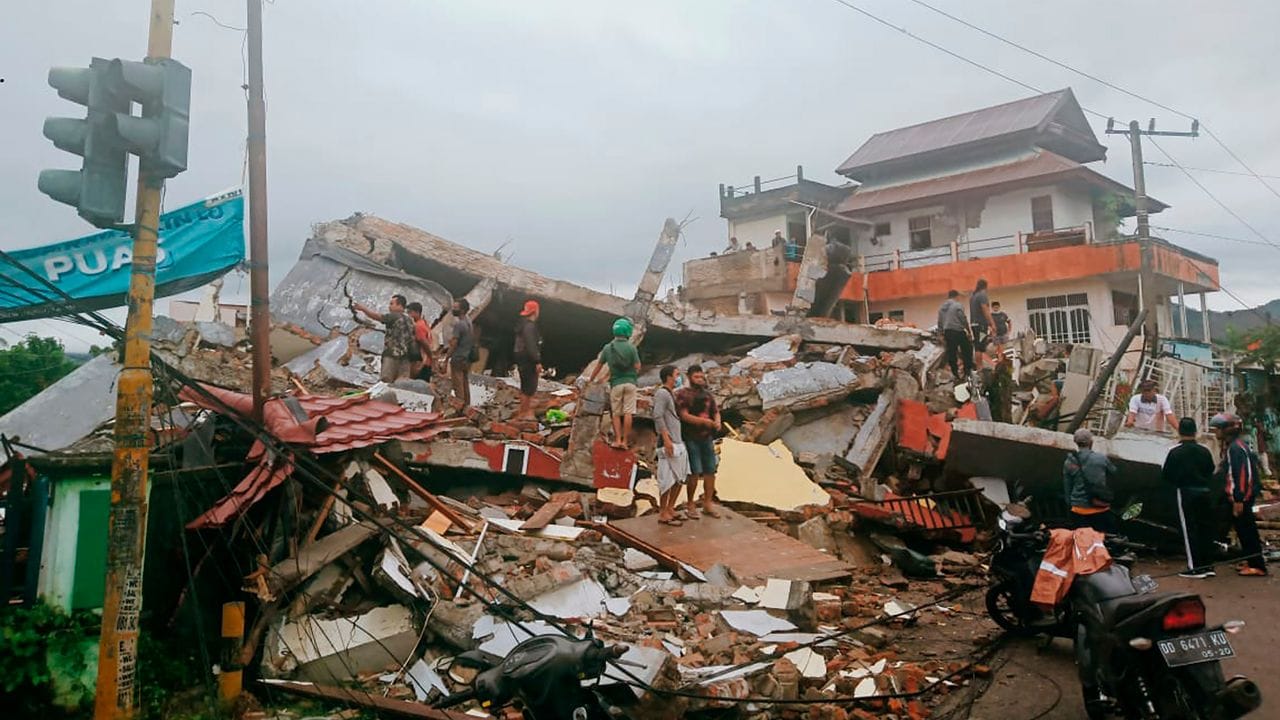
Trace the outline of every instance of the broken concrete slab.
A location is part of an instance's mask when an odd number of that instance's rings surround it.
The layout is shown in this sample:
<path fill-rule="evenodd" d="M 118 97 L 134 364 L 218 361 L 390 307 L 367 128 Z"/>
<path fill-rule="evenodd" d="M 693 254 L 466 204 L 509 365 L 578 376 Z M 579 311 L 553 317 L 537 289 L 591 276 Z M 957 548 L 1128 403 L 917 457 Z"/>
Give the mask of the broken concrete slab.
<path fill-rule="evenodd" d="M 826 398 L 846 396 L 859 386 L 859 376 L 846 366 L 823 362 L 801 363 L 792 367 L 766 372 L 756 386 L 765 410 L 780 406 L 794 408 Z"/>
<path fill-rule="evenodd" d="M 285 369 L 297 376 L 304 377 L 316 370 L 326 378 L 347 385 L 358 387 L 368 387 L 378 383 L 378 377 L 371 365 L 366 365 L 362 356 L 351 354 L 349 338 L 345 337 L 337 337 L 294 358 L 284 365 Z"/>
<path fill-rule="evenodd" d="M 860 428 L 844 458 L 859 474 L 861 493 L 864 497 L 873 497 L 874 481 L 872 474 L 891 438 L 896 419 L 896 395 L 891 391 L 885 391 L 879 397 L 875 408 Z"/>
<path fill-rule="evenodd" d="M 326 619 L 311 614 L 294 622 L 283 622 L 274 629 L 266 646 L 272 650 L 263 657 L 263 671 L 269 677 L 295 676 L 301 679 L 331 681 L 335 678 L 354 678 L 352 674 L 376 671 L 390 664 L 399 665 L 414 650 L 419 634 L 414 624 L 412 610 L 402 605 L 378 607 L 357 616 Z"/>
<path fill-rule="evenodd" d="M 818 515 L 797 526 L 797 535 L 799 540 L 819 550 L 830 553 L 834 553 L 836 549 L 835 536 L 825 516 Z"/>
<path fill-rule="evenodd" d="M 817 455 L 828 455 L 843 454 L 849 446 L 862 423 L 865 412 L 856 406 L 844 405 L 834 412 L 806 422 L 803 415 L 795 417 L 795 424 L 781 435 L 782 440 L 796 457 L 807 453 Z"/>
<path fill-rule="evenodd" d="M 31 447 L 22 449 L 27 456 L 43 455 L 42 449 L 48 451 L 61 450 L 86 437 L 115 416 L 116 382 L 121 369 L 114 359 L 114 353 L 106 353 L 90 360 L 0 418 L 0 434 Z"/>
<path fill-rule="evenodd" d="M 795 463 L 794 457 L 784 442 L 778 440 L 767 446 L 725 438 L 720 447 L 720 462 L 717 479 L 717 496 L 723 501 L 748 503 L 781 510 L 792 510 L 809 505 L 826 505 L 830 499 L 829 494 L 810 479 L 801 467 Z"/>
<path fill-rule="evenodd" d="M 297 557 L 284 560 L 271 567 L 266 578 L 266 583 L 271 593 L 277 596 L 313 575 L 329 564 L 375 535 L 379 531 L 375 523 L 363 522 L 341 528 L 300 550 Z"/>
<path fill-rule="evenodd" d="M 325 231 L 326 226 L 318 226 L 316 236 L 305 242 L 300 258 L 276 287 L 270 298 L 272 318 L 299 327 L 318 337 L 329 337 L 331 333 L 348 334 L 361 325 L 352 306 L 357 302 L 380 309 L 385 307 L 392 294 L 400 293 L 422 303 L 425 317 L 439 317 L 452 302 L 452 296 L 438 283 L 403 272 L 333 241 Z M 370 248 L 370 240 L 364 240 L 363 247 Z"/>

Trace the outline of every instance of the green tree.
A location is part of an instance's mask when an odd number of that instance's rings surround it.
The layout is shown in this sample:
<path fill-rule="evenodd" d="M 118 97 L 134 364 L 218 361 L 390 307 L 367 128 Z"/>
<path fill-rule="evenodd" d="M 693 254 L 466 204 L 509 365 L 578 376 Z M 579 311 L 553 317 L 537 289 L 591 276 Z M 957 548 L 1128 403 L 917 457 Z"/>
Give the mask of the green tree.
<path fill-rule="evenodd" d="M 0 416 L 7 413 L 69 373 L 78 366 L 66 356 L 62 343 L 55 338 L 30 335 L 21 341 L 0 351 Z"/>
<path fill-rule="evenodd" d="M 1272 371 L 1280 361 L 1280 326 L 1272 325 L 1267 325 L 1242 332 L 1238 332 L 1233 328 L 1228 328 L 1226 346 L 1249 360 L 1259 363 L 1265 370 Z"/>

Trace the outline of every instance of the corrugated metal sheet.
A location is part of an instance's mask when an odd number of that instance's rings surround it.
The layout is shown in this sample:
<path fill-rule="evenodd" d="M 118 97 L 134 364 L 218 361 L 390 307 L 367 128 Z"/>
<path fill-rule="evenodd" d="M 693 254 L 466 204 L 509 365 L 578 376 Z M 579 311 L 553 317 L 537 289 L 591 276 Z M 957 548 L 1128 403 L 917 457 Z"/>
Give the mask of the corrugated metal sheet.
<path fill-rule="evenodd" d="M 836 170 L 839 174 L 878 163 L 1037 128 L 1053 113 L 1065 96 L 1072 94 L 1068 88 L 1058 91 L 873 135 Z"/>

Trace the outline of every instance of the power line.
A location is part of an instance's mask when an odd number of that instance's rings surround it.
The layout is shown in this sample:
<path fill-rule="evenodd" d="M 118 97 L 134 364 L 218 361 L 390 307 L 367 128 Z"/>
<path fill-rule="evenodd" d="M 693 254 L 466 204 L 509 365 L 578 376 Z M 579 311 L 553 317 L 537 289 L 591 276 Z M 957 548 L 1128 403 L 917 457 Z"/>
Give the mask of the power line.
<path fill-rule="evenodd" d="M 1152 225 L 1151 228 L 1157 230 L 1195 236 L 1224 240 L 1246 244 L 1267 246 L 1269 244 L 1259 240 L 1248 239 L 1203 232 L 1163 226 Z"/>
<path fill-rule="evenodd" d="M 1192 171 L 1236 176 L 1253 177 L 1250 173 L 1244 172 L 1218 169 L 1195 167 L 1187 166 L 1187 169 Z M 1179 166 L 1169 163 L 1164 163 L 1151 161 L 1147 161 L 1143 164 L 1150 166 L 1172 168 L 1176 168 Z M 1261 175 L 1260 177 L 1275 179 L 1280 179 L 1280 176 L 1270 175 Z"/>
<path fill-rule="evenodd" d="M 1182 165 L 1153 138 L 1148 138 L 1149 142 L 1158 150 L 1193 183 L 1205 194 L 1225 211 L 1247 228 L 1262 241 L 1280 252 L 1280 246 L 1265 236 L 1241 216 L 1229 207 L 1215 195 L 1186 168 Z"/>
<path fill-rule="evenodd" d="M 914 3 L 1007 45 L 1032 55 L 1051 64 L 1131 97 L 1190 120 L 1199 120 L 1195 116 L 1179 110 L 1128 89 L 1091 73 L 1079 69 L 965 20 L 921 0 L 910 0 Z M 1204 123 L 1200 123 L 1201 129 L 1252 177 L 1262 184 L 1269 192 L 1280 199 L 1280 193 L 1252 168 Z"/>

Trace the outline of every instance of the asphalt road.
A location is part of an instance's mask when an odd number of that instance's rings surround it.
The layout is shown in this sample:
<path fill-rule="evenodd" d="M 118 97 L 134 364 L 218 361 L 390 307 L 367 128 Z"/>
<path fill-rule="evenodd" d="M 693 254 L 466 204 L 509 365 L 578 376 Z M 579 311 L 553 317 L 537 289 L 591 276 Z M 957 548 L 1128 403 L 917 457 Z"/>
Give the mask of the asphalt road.
<path fill-rule="evenodd" d="M 1159 579 L 1161 590 L 1199 592 L 1205 602 L 1210 624 L 1238 618 L 1246 622 L 1246 628 L 1231 640 L 1238 657 L 1222 662 L 1226 677 L 1240 674 L 1249 677 L 1259 685 L 1264 699 L 1262 707 L 1247 717 L 1260 719 L 1280 717 L 1280 674 L 1277 670 L 1276 653 L 1280 647 L 1280 571 L 1264 578 L 1240 578 L 1231 568 L 1220 568 L 1218 577 L 1202 580 L 1188 580 L 1174 576 Z M 993 674 L 989 688 L 972 706 L 969 720 L 1078 720 L 1085 717 L 1070 641 L 1056 640 L 1046 648 L 1041 641 L 1018 640 L 1010 643 L 992 663 Z M 1134 572 L 1157 576 L 1177 572 L 1178 568 L 1173 562 L 1140 564 Z"/>

